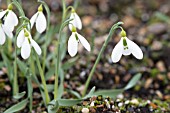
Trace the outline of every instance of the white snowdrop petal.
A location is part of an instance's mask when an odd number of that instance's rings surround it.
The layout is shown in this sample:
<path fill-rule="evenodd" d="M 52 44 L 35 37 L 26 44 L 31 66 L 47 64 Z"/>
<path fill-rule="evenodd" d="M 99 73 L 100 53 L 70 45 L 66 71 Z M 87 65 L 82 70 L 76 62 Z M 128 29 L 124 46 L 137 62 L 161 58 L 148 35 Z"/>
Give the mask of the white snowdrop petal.
<path fill-rule="evenodd" d="M 24 34 L 24 30 L 21 30 L 19 34 L 18 33 L 17 42 L 17 47 L 20 48 L 21 47 L 23 43 L 25 38 Z"/>
<path fill-rule="evenodd" d="M 31 47 L 27 38 L 26 38 L 23 43 L 21 49 L 21 55 L 23 59 L 27 59 L 30 55 L 31 51 Z"/>
<path fill-rule="evenodd" d="M 68 44 L 68 53 L 69 53 L 71 57 L 73 57 L 77 54 L 78 48 L 78 41 L 76 40 L 75 33 L 71 33 L 73 34 L 69 37 Z"/>
<path fill-rule="evenodd" d="M 126 38 L 128 46 L 131 51 L 131 52 L 133 55 L 134 56 L 138 59 L 142 59 L 143 57 L 143 53 L 139 46 L 135 43 L 127 38 Z"/>
<path fill-rule="evenodd" d="M 9 28 L 4 25 L 2 25 L 2 27 L 5 33 L 9 38 L 13 38 L 13 34 L 11 30 L 10 32 L 10 29 L 7 29 Z"/>
<path fill-rule="evenodd" d="M 12 14 L 10 10 L 4 20 L 4 25 L 8 32 L 9 31 L 13 31 L 14 29 L 14 24 L 11 18 L 12 18 Z"/>
<path fill-rule="evenodd" d="M 38 15 L 38 12 L 36 13 L 32 16 L 30 20 L 31 25 L 31 29 L 33 27 Z"/>
<path fill-rule="evenodd" d="M 43 13 L 41 12 L 40 11 L 36 21 L 36 28 L 39 33 L 40 33 L 44 32 L 47 26 L 47 22 L 45 17 Z"/>
<path fill-rule="evenodd" d="M 82 28 L 82 23 L 80 17 L 76 14 L 78 13 L 74 13 L 75 18 L 74 16 L 75 19 L 75 24 L 77 25 L 75 25 L 80 31 Z"/>
<path fill-rule="evenodd" d="M 74 19 L 69 22 L 69 28 L 71 32 L 72 30 L 72 26 L 74 25 L 75 28 L 76 26 L 75 21 L 73 13 L 71 13 L 70 18 L 70 19 Z"/>
<path fill-rule="evenodd" d="M 2 26 L 0 26 L 0 45 L 3 45 L 5 43 L 6 37 L 4 32 L 2 28 Z"/>
<path fill-rule="evenodd" d="M 111 57 L 112 61 L 115 63 L 119 61 L 122 55 L 123 49 L 123 40 L 121 37 L 121 39 L 114 48 L 112 52 Z"/>
<path fill-rule="evenodd" d="M 40 47 L 33 39 L 29 40 L 31 41 L 31 44 L 35 50 L 38 55 L 41 55 L 42 52 Z"/>
<path fill-rule="evenodd" d="M 91 50 L 90 44 L 88 42 L 84 37 L 77 33 L 78 39 L 79 39 L 81 43 L 85 48 L 86 49 L 89 51 Z"/>
<path fill-rule="evenodd" d="M 17 26 L 18 24 L 18 19 L 16 15 L 13 11 L 11 11 L 11 15 L 12 15 L 11 21 L 12 21 L 14 26 Z"/>
<path fill-rule="evenodd" d="M 5 15 L 6 11 L 5 9 L 5 11 L 1 11 L 0 14 L 0 19 Z"/>
<path fill-rule="evenodd" d="M 9 31 L 13 31 L 15 26 L 18 24 L 18 19 L 16 15 L 13 11 L 9 10 L 7 15 L 5 19 L 4 25 L 6 26 Z"/>

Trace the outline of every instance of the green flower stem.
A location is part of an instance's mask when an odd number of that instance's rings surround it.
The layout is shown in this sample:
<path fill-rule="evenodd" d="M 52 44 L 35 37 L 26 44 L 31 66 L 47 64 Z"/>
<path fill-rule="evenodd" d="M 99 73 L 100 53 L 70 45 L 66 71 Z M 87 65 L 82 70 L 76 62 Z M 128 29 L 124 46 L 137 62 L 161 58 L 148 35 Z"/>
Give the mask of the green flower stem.
<path fill-rule="evenodd" d="M 119 22 L 115 24 L 114 24 L 111 29 L 109 33 L 109 35 L 107 39 L 105 41 L 103 45 L 97 58 L 94 65 L 93 66 L 91 70 L 87 80 L 86 79 L 85 88 L 82 95 L 84 97 L 88 88 L 90 82 L 94 72 L 99 61 L 103 52 L 105 49 L 107 45 L 115 30 L 120 27 L 121 24 L 122 26 L 123 22 Z"/>
<path fill-rule="evenodd" d="M 62 24 L 59 31 L 59 37 L 58 42 L 56 46 L 57 50 L 57 59 L 55 69 L 56 67 L 55 75 L 55 79 L 54 92 L 54 99 L 57 99 L 58 95 L 58 82 L 59 68 L 60 66 L 59 65 L 61 61 L 60 60 L 60 56 L 61 58 L 60 53 L 60 46 L 61 34 L 63 33 L 61 33 L 64 27 L 70 23 L 68 22 L 74 19 L 69 19 L 67 20 L 63 23 Z"/>
<path fill-rule="evenodd" d="M 63 10 L 62 17 L 62 24 L 65 20 L 66 16 L 66 4 L 65 0 L 62 0 L 62 6 Z"/>
<path fill-rule="evenodd" d="M 45 98 L 46 102 L 46 106 L 50 101 L 50 97 L 49 96 L 47 87 L 44 75 L 40 62 L 40 61 L 37 54 L 34 52 L 36 54 L 35 57 L 36 55 L 36 60 L 39 71 L 41 79 L 43 85 L 44 93 L 45 91 L 45 96 L 46 100 Z"/>
<path fill-rule="evenodd" d="M 62 22 L 59 32 L 59 36 L 58 43 L 56 47 L 57 47 L 57 61 L 55 66 L 56 70 L 55 73 L 55 77 L 54 92 L 54 99 L 57 99 L 58 95 L 58 76 L 59 78 L 58 74 L 59 76 L 59 71 L 60 57 L 61 57 L 60 54 L 60 44 L 61 36 L 62 26 L 66 16 L 66 5 L 65 0 L 62 0 L 63 11 L 62 18 Z"/>
<path fill-rule="evenodd" d="M 13 95 L 19 94 L 17 93 L 19 92 L 18 85 L 17 72 L 17 50 L 16 43 L 17 37 L 19 33 L 20 32 L 17 32 L 14 39 L 15 53 L 14 67 L 14 72 L 13 85 Z M 11 0 L 14 1 L 12 3 L 16 6 L 20 13 L 20 15 L 25 16 L 24 10 L 23 12 L 21 5 L 15 0 Z M 12 44 L 11 45 L 12 47 Z"/>
<path fill-rule="evenodd" d="M 13 39 L 16 41 L 14 41 L 15 45 L 14 43 L 15 47 L 15 55 L 14 68 L 14 73 L 13 86 L 13 95 L 17 95 L 19 91 L 18 86 L 17 72 L 17 50 L 16 43 L 17 37 L 19 35 L 15 35 L 17 36 Z"/>
<path fill-rule="evenodd" d="M 50 23 L 50 17 L 51 13 L 50 15 L 50 10 L 47 4 L 43 1 L 38 0 L 38 2 L 42 3 L 45 8 L 45 9 L 47 13 L 47 27 L 45 37 L 45 42 L 44 49 L 43 54 L 44 52 L 43 58 L 43 62 L 42 67 L 44 73 L 45 68 L 45 64 L 47 53 L 47 38 L 49 38 L 48 35 L 49 35 Z"/>
<path fill-rule="evenodd" d="M 58 95 L 58 79 L 59 71 L 60 57 L 60 47 L 61 33 L 61 29 L 60 27 L 59 33 L 59 37 L 57 45 L 57 60 L 56 65 L 55 69 L 56 67 L 55 75 L 55 79 L 54 92 L 54 99 L 57 99 Z"/>

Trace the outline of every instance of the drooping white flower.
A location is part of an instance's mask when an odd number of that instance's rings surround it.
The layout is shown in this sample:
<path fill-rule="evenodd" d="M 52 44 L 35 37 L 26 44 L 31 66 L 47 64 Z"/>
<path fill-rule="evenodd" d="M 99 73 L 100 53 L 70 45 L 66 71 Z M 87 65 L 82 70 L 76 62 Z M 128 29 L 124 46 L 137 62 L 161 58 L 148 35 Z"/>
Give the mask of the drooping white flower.
<path fill-rule="evenodd" d="M 41 55 L 42 52 L 40 46 L 33 40 L 31 35 L 26 28 L 25 28 L 21 30 L 17 38 L 17 47 L 20 48 L 21 46 L 21 55 L 23 59 L 27 59 L 30 55 L 31 51 L 31 47 L 33 47 L 38 55 Z"/>
<path fill-rule="evenodd" d="M 120 59 L 122 55 L 125 55 L 126 56 L 131 54 L 137 58 L 138 59 L 142 59 L 143 57 L 143 53 L 139 46 L 135 43 L 127 38 L 126 35 L 125 31 L 123 31 L 121 32 L 122 36 L 121 40 L 119 41 L 115 47 L 112 52 L 111 58 L 114 63 L 118 62 Z"/>
<path fill-rule="evenodd" d="M 8 9 L 4 11 L 0 12 L 0 19 L 2 19 L 3 17 L 4 25 L 7 30 L 8 31 L 12 32 L 14 29 L 14 27 L 18 25 L 18 19 L 16 15 L 13 11 L 12 12 L 13 7 L 11 3 L 8 7 Z"/>
<path fill-rule="evenodd" d="M 79 29 L 80 31 L 82 28 L 82 23 L 80 18 L 77 14 L 73 8 L 70 16 L 70 19 L 74 19 L 69 22 L 69 28 L 71 32 L 72 30 L 72 28 L 73 26 Z"/>
<path fill-rule="evenodd" d="M 47 21 L 44 14 L 43 13 L 43 8 L 41 4 L 38 9 L 38 12 L 33 15 L 30 20 L 31 24 L 31 29 L 34 25 L 35 22 L 36 24 L 36 28 L 39 33 L 41 33 L 45 31 L 47 27 Z"/>
<path fill-rule="evenodd" d="M 71 36 L 69 37 L 68 44 L 68 53 L 69 53 L 71 57 L 73 57 L 77 54 L 78 48 L 78 44 L 79 42 L 84 46 L 87 51 L 90 51 L 91 49 L 90 45 L 86 39 L 81 35 L 76 32 L 76 28 L 74 27 L 73 27 Z"/>
<path fill-rule="evenodd" d="M 6 35 L 10 38 L 14 37 L 13 36 L 13 35 L 12 31 L 8 31 L 10 30 L 5 26 L 2 24 L 1 19 L 0 21 L 0 45 L 3 45 L 5 43 L 6 39 Z"/>

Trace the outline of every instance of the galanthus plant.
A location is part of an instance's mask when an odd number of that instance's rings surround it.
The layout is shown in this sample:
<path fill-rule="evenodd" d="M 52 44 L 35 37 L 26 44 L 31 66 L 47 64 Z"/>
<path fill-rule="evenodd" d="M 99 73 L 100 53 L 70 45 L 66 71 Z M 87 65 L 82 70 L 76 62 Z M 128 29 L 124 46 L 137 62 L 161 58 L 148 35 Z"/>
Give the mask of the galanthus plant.
<path fill-rule="evenodd" d="M 43 13 L 43 8 L 42 3 L 38 8 L 38 12 L 33 15 L 30 20 L 31 24 L 31 29 L 34 25 L 35 22 L 36 24 L 36 28 L 39 33 L 41 33 L 45 31 L 47 27 L 47 21 L 44 14 Z"/>
<path fill-rule="evenodd" d="M 91 50 L 90 44 L 88 42 L 83 36 L 78 33 L 77 32 L 75 27 L 73 25 L 72 27 L 72 33 L 70 37 L 69 36 L 68 45 L 68 53 L 69 53 L 71 57 L 73 57 L 77 54 L 78 48 L 79 41 L 82 45 L 83 45 L 86 50 L 89 51 Z"/>
<path fill-rule="evenodd" d="M 20 32 L 17 38 L 17 45 L 19 49 L 21 46 L 21 55 L 23 59 L 27 59 L 30 55 L 31 51 L 31 47 L 33 47 L 38 55 L 41 55 L 41 51 L 42 53 L 41 49 L 37 43 L 33 40 L 31 35 L 29 31 L 25 28 L 23 28 Z"/>
<path fill-rule="evenodd" d="M 126 32 L 122 29 L 121 34 L 121 38 L 120 40 L 115 47 L 112 52 L 112 53 L 111 57 L 113 62 L 115 63 L 119 61 L 122 55 L 125 55 L 126 56 L 131 54 L 137 58 L 138 59 L 142 59 L 143 57 L 143 53 L 139 46 L 135 43 L 127 38 L 126 36 Z"/>
<path fill-rule="evenodd" d="M 26 16 L 23 10 L 21 3 L 16 0 L 12 0 L 12 3 L 9 5 L 7 10 L 0 12 L 0 45 L 6 46 L 1 48 L 0 49 L 4 62 L 3 66 L 6 66 L 7 70 L 7 74 L 12 85 L 13 93 L 13 98 L 18 99 L 17 104 L 4 111 L 4 113 L 10 113 L 17 112 L 25 108 L 29 104 L 29 112 L 32 112 L 33 106 L 33 89 L 32 82 L 34 82 L 39 89 L 45 106 L 49 113 L 56 113 L 60 106 L 72 106 L 77 104 L 93 96 L 101 95 L 105 97 L 108 96 L 115 98 L 119 94 L 126 90 L 132 88 L 137 82 L 141 76 L 140 74 L 136 75 L 124 88 L 116 90 L 101 90 L 95 91 L 95 87 L 92 88 L 88 94 L 87 93 L 91 79 L 94 73 L 102 55 L 105 49 L 115 30 L 121 28 L 123 22 L 119 22 L 113 25 L 110 30 L 109 34 L 102 47 L 93 65 L 86 81 L 84 89 L 82 95 L 75 91 L 69 91 L 78 99 L 63 99 L 62 96 L 66 90 L 64 86 L 64 78 L 66 73 L 76 62 L 77 58 L 71 58 L 67 61 L 63 62 L 62 61 L 65 57 L 67 49 L 70 56 L 73 57 L 77 54 L 79 42 L 87 51 L 91 51 L 91 47 L 88 41 L 81 35 L 77 31 L 77 29 L 82 30 L 82 23 L 80 18 L 75 11 L 76 7 L 70 6 L 66 7 L 66 3 L 65 0 L 62 0 L 63 15 L 61 21 L 60 26 L 53 25 L 52 27 L 50 24 L 50 10 L 45 2 L 41 0 L 37 0 L 41 4 L 38 9 L 38 12 L 33 15 L 30 20 Z M 112 58 L 113 62 L 118 62 L 122 55 L 130 55 L 131 53 L 138 59 L 143 59 L 143 54 L 140 48 L 133 42 L 128 39 L 124 30 L 121 31 L 122 37 L 118 44 L 114 47 L 112 54 Z M 18 81 L 21 75 L 26 78 L 27 87 L 24 92 L 20 92 Z M 11 46 L 4 44 L 6 39 L 6 35 L 12 38 L 13 36 L 14 27 L 19 25 L 14 33 L 14 37 L 12 41 Z M 48 45 L 50 48 L 53 40 L 55 45 L 56 50 L 49 55 L 45 53 L 48 52 Z M 12 4 L 15 5 L 19 12 L 18 14 L 19 16 L 20 24 L 18 25 L 18 18 L 12 10 L 13 9 Z M 68 39 L 67 32 L 62 30 L 67 26 L 72 33 Z M 33 27 L 36 23 L 36 28 L 38 35 L 31 34 L 31 30 Z M 14 54 L 10 55 L 13 51 L 7 55 L 6 48 L 10 47 L 14 50 Z M 58 32 L 57 39 L 52 39 L 52 36 Z M 43 6 L 46 11 L 47 15 L 47 21 L 43 11 Z M 51 82 L 47 82 L 50 78 L 54 78 L 55 76 L 55 80 Z M 77 4 L 79 0 L 75 0 L 74 3 Z M 40 34 L 46 30 L 45 35 Z M 71 16 L 66 19 L 66 15 Z M 31 50 L 33 46 L 35 52 Z M 43 49 L 43 59 L 41 55 Z M 19 54 L 21 54 L 22 59 L 20 59 Z M 18 51 L 18 48 L 21 48 L 21 51 Z M 38 40 L 40 36 L 42 40 Z M 25 96 L 26 92 L 29 95 Z M 73 10 L 69 10 L 70 7 Z M 10 66 L 13 64 L 15 66 Z"/>

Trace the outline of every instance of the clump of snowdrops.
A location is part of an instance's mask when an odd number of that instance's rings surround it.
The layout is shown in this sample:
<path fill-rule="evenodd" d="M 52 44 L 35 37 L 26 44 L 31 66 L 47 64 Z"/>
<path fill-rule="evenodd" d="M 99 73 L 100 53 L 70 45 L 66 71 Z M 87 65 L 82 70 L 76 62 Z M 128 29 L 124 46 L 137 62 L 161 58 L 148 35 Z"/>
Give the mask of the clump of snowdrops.
<path fill-rule="evenodd" d="M 62 96 L 64 89 L 63 83 L 66 72 L 63 67 L 63 63 L 62 61 L 67 51 L 70 56 L 70 59 L 74 59 L 72 64 L 76 64 L 77 57 L 75 58 L 78 53 L 78 47 L 81 43 L 85 49 L 89 52 L 91 51 L 91 46 L 89 42 L 86 37 L 81 35 L 81 30 L 83 26 L 80 18 L 76 11 L 76 7 L 70 6 L 66 6 L 65 0 L 62 0 L 63 11 L 62 20 L 59 26 L 59 30 L 57 31 L 53 30 L 55 26 L 50 25 L 50 11 L 47 4 L 44 1 L 38 0 L 37 3 L 39 6 L 35 14 L 30 18 L 26 16 L 21 3 L 16 0 L 12 0 L 8 5 L 7 9 L 3 9 L 0 13 L 0 36 L 1 54 L 5 65 L 8 71 L 7 74 L 10 82 L 12 86 L 13 93 L 13 98 L 17 99 L 18 103 L 7 109 L 4 113 L 9 113 L 16 112 L 24 108 L 28 105 L 31 113 L 32 109 L 33 94 L 33 90 L 32 81 L 38 86 L 42 96 L 44 104 L 46 107 L 49 113 L 56 113 L 60 106 L 71 106 L 81 102 L 82 101 L 93 96 L 101 95 L 105 97 L 108 96 L 114 98 L 120 93 L 133 87 L 141 77 L 141 74 L 135 75 L 124 88 L 120 89 L 101 90 L 95 91 L 95 85 L 87 94 L 88 87 L 92 77 L 97 65 L 100 60 L 102 54 L 116 29 L 120 29 L 120 40 L 115 46 L 110 56 L 114 64 L 121 59 L 122 55 L 126 56 L 132 54 L 135 58 L 139 59 L 143 59 L 143 53 L 139 46 L 131 40 L 127 38 L 126 33 L 121 26 L 124 22 L 119 22 L 113 25 L 110 30 L 108 37 L 105 41 L 87 78 L 84 90 L 82 95 L 76 92 L 72 93 L 78 95 L 76 99 L 63 99 Z M 47 48 L 51 43 L 52 39 L 52 35 L 58 32 L 58 37 L 56 45 L 56 49 L 50 58 L 47 54 Z M 18 82 L 21 76 L 26 78 L 27 85 L 28 89 L 20 93 Z M 46 81 L 53 75 L 55 76 L 55 80 L 54 84 L 47 84 Z M 31 30 L 35 27 L 38 35 L 33 35 Z M 68 33 L 63 31 L 66 26 L 71 33 L 68 37 Z M 77 6 L 78 0 L 74 0 L 74 6 Z M 48 59 L 52 60 L 53 64 L 51 67 Z M 13 10 L 15 6 L 17 10 Z M 41 45 L 39 42 L 41 37 Z M 38 78 L 40 75 L 41 81 Z M 27 97 L 24 100 L 23 97 Z M 81 57 L 81 53 L 79 56 Z M 52 96 L 48 95 L 51 94 Z"/>

